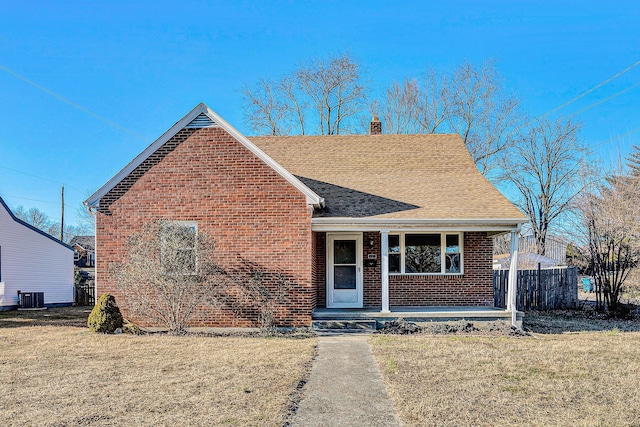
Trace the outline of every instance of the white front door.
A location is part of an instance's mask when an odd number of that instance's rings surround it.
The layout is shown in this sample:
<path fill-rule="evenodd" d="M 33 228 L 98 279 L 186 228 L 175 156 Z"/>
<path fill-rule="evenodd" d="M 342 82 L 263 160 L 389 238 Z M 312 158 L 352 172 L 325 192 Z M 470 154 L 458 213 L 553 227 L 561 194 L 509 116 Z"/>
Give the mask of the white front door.
<path fill-rule="evenodd" d="M 327 308 L 363 308 L 362 252 L 362 234 L 327 233 Z"/>

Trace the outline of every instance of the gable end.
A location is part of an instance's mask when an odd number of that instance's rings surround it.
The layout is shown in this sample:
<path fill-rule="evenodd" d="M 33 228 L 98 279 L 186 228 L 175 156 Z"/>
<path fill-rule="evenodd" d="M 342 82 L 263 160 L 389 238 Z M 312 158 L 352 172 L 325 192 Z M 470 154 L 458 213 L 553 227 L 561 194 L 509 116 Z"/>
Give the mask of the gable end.
<path fill-rule="evenodd" d="M 57 243 L 70 250 L 74 250 L 74 248 L 68 245 L 54 237 L 43 231 L 20 219 L 16 217 L 9 207 L 7 206 L 1 196 L 0 199 L 0 206 L 4 208 L 12 219 L 19 224 Z"/>
<path fill-rule="evenodd" d="M 150 155 L 132 171 L 121 180 L 103 196 L 101 197 L 97 210 L 103 214 L 110 215 L 110 206 L 121 197 L 149 170 L 163 159 L 179 145 L 198 130 L 195 128 L 186 129 L 186 128 L 177 133 L 167 141 L 159 148 Z"/>
<path fill-rule="evenodd" d="M 323 207 L 324 200 L 288 171 L 276 162 L 211 110 L 205 104 L 201 103 L 173 126 L 91 196 L 84 203 L 87 207 L 94 208 L 103 213 L 109 214 L 109 206 L 123 195 L 142 175 L 195 132 L 199 129 L 208 128 L 221 128 L 268 165 L 276 172 L 305 195 L 309 205 Z"/>

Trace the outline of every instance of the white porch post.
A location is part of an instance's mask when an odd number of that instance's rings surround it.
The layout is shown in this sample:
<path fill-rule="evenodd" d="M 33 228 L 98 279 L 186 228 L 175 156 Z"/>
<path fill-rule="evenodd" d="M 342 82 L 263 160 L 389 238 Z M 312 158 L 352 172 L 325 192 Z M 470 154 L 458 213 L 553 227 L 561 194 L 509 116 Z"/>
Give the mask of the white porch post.
<path fill-rule="evenodd" d="M 518 230 L 512 230 L 511 235 L 510 260 L 508 281 L 507 310 L 511 312 L 512 322 L 512 326 L 517 326 L 517 320 L 516 316 L 517 308 L 516 304 L 517 288 L 518 255 Z"/>
<path fill-rule="evenodd" d="M 381 305 L 382 307 L 381 312 L 386 313 L 390 312 L 389 305 L 389 279 L 388 256 L 388 242 L 389 230 L 380 230 L 381 238 Z"/>

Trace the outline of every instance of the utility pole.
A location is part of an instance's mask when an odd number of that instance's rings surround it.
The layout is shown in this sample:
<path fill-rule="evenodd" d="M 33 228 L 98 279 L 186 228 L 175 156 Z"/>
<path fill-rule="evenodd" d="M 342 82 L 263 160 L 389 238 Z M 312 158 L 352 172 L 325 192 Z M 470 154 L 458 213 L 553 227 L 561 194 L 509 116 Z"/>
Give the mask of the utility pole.
<path fill-rule="evenodd" d="M 60 241 L 63 241 L 64 225 L 64 185 L 62 185 L 61 194 L 61 213 L 60 232 Z"/>

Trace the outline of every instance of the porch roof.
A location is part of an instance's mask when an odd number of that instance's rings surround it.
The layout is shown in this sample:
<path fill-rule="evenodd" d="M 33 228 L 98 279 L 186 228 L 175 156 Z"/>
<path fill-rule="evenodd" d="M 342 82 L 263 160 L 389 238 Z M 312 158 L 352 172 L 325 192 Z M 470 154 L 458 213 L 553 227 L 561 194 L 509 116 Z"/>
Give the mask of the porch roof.
<path fill-rule="evenodd" d="M 434 221 L 443 223 L 449 220 L 452 224 L 481 222 L 517 225 L 526 221 L 524 215 L 485 178 L 478 171 L 460 136 L 451 134 L 432 135 L 364 135 L 253 137 L 247 138 L 326 201 L 325 208 L 314 213 L 314 222 L 388 222 L 392 220 L 418 221 L 424 224 Z"/>

